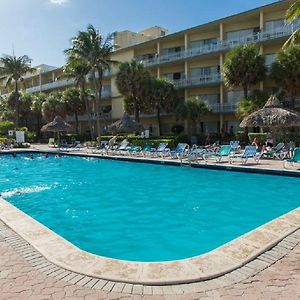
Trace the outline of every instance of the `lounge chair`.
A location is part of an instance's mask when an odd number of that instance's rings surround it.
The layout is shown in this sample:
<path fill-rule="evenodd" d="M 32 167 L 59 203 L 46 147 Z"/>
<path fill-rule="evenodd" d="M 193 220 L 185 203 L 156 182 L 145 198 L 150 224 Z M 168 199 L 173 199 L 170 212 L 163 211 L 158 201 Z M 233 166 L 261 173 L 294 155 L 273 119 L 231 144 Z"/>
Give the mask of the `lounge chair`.
<path fill-rule="evenodd" d="M 48 142 L 48 146 L 51 147 L 55 147 L 55 142 L 54 138 L 49 138 Z"/>
<path fill-rule="evenodd" d="M 284 143 L 278 143 L 276 147 L 271 149 L 270 151 L 264 152 L 260 155 L 262 155 L 262 157 L 267 157 L 274 158 L 274 157 L 280 160 L 282 160 L 286 154 L 284 151 Z"/>
<path fill-rule="evenodd" d="M 232 151 L 237 151 L 241 149 L 241 146 L 239 144 L 241 143 L 237 140 L 233 141 L 230 141 L 230 144 Z"/>
<path fill-rule="evenodd" d="M 215 159 L 217 163 L 218 162 L 219 162 L 223 159 L 221 158 L 227 157 L 229 161 L 229 156 L 232 150 L 232 149 L 231 145 L 222 145 L 217 153 L 207 153 L 202 156 L 207 163 L 208 159 Z"/>
<path fill-rule="evenodd" d="M 119 155 L 124 154 L 129 148 L 130 150 L 129 141 L 128 143 L 127 139 L 126 139 L 122 141 L 118 147 L 114 150 L 112 151 L 115 153 Z"/>
<path fill-rule="evenodd" d="M 294 150 L 294 154 L 292 158 L 285 160 L 284 161 L 284 168 L 287 168 L 289 162 L 293 167 L 295 163 L 300 163 L 300 148 L 295 148 Z"/>
<path fill-rule="evenodd" d="M 243 153 L 241 154 L 237 154 L 229 155 L 229 161 L 231 165 L 233 163 L 233 159 L 237 158 L 241 160 L 243 164 L 246 164 L 249 158 L 253 158 L 256 163 L 258 163 L 261 156 L 261 154 L 257 152 L 256 146 L 246 146 Z"/>
<path fill-rule="evenodd" d="M 163 153 L 163 157 L 177 158 L 182 159 L 183 157 L 188 155 L 189 145 L 186 143 L 180 143 L 176 146 L 175 150 L 165 149 L 167 150 Z"/>
<path fill-rule="evenodd" d="M 168 144 L 166 143 L 160 143 L 156 149 L 154 148 L 152 148 L 150 152 L 144 153 L 144 155 L 148 153 L 150 153 L 152 157 L 156 157 L 163 156 L 163 155 L 167 150 L 167 148 Z"/>
<path fill-rule="evenodd" d="M 208 150 L 204 148 L 200 148 L 195 145 L 191 148 L 191 149 L 188 155 L 189 162 L 196 161 L 197 163 L 199 159 L 204 159 L 204 155 L 209 152 L 208 151 Z"/>

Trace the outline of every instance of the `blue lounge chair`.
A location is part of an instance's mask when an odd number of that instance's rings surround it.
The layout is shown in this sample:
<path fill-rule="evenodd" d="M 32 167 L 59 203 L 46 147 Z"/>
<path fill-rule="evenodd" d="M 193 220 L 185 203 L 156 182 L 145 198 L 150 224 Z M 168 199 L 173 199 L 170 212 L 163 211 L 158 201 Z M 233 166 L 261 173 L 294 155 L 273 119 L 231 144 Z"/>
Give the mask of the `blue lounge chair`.
<path fill-rule="evenodd" d="M 284 161 L 284 168 L 287 168 L 289 162 L 293 167 L 295 163 L 300 163 L 300 148 L 296 148 L 294 149 L 294 153 L 293 157 Z"/>
<path fill-rule="evenodd" d="M 239 144 L 241 143 L 237 140 L 233 141 L 230 141 L 230 144 L 232 151 L 237 151 L 241 149 L 241 146 Z"/>
<path fill-rule="evenodd" d="M 243 153 L 241 154 L 234 154 L 229 156 L 230 165 L 231 164 L 233 163 L 233 159 L 237 158 L 241 160 L 243 164 L 246 164 L 249 158 L 253 158 L 256 163 L 258 163 L 261 156 L 261 154 L 257 152 L 256 146 L 246 146 Z"/>
<path fill-rule="evenodd" d="M 194 161 L 198 162 L 199 159 L 204 159 L 204 154 L 208 153 L 208 150 L 204 148 L 198 148 L 195 144 L 191 149 L 189 153 L 188 152 L 188 156 L 189 162 Z"/>
<path fill-rule="evenodd" d="M 151 149 L 150 153 L 152 157 L 154 157 L 163 156 L 163 155 L 165 152 L 167 148 L 168 144 L 166 143 L 160 143 L 158 147 L 155 149 L 156 148 Z"/>
<path fill-rule="evenodd" d="M 284 150 L 284 143 L 278 143 L 276 147 L 271 149 L 270 151 L 264 152 L 262 153 L 262 157 L 265 157 L 276 158 L 280 160 L 282 160 L 286 154 L 286 152 Z"/>
<path fill-rule="evenodd" d="M 222 158 L 227 157 L 229 161 L 229 156 L 232 150 L 232 149 L 231 145 L 222 145 L 217 153 L 210 153 L 204 154 L 203 158 L 204 158 L 207 163 L 208 159 L 213 158 L 211 159 L 216 159 L 216 162 L 220 162 Z"/>
<path fill-rule="evenodd" d="M 189 145 L 186 143 L 180 143 L 176 146 L 175 150 L 172 150 L 168 149 L 163 153 L 163 157 L 178 158 L 183 158 L 183 157 L 188 155 Z"/>

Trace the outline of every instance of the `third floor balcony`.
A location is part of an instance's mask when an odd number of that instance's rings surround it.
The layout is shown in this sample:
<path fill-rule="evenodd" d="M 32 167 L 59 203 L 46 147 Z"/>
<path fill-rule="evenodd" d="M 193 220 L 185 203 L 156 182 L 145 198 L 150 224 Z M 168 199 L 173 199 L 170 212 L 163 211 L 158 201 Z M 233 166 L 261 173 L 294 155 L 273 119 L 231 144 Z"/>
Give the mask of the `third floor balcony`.
<path fill-rule="evenodd" d="M 213 53 L 221 52 L 225 52 L 237 46 L 242 45 L 253 43 L 261 43 L 278 39 L 282 38 L 286 38 L 290 36 L 295 30 L 300 28 L 300 22 L 295 22 L 290 24 L 289 24 L 268 30 L 264 30 L 248 35 L 239 38 L 233 39 L 226 39 L 222 41 L 219 40 L 214 43 L 197 47 L 189 48 L 185 50 L 180 51 L 168 54 L 156 55 L 149 59 L 141 60 L 147 68 L 153 66 L 186 59 L 208 54 Z"/>
<path fill-rule="evenodd" d="M 222 77 L 220 73 L 214 73 L 216 74 L 205 75 L 197 77 L 190 77 L 181 79 L 173 80 L 174 85 L 179 89 L 182 88 L 193 87 L 191 86 L 213 85 L 220 84 L 222 81 Z"/>

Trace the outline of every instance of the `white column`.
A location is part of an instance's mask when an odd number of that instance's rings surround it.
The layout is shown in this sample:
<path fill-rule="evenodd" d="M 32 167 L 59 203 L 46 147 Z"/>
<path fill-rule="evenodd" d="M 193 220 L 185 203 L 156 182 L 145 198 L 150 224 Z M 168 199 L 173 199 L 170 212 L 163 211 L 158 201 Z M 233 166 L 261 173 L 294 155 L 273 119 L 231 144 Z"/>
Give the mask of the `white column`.
<path fill-rule="evenodd" d="M 220 37 L 220 40 L 223 41 L 224 39 L 224 28 L 223 23 L 220 23 L 220 35 L 219 33 Z"/>

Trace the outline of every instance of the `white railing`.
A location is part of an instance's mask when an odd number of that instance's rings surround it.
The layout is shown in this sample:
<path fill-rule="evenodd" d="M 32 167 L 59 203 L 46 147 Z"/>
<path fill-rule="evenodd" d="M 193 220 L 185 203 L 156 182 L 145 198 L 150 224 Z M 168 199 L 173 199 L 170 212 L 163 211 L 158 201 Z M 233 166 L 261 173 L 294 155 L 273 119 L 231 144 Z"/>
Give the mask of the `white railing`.
<path fill-rule="evenodd" d="M 207 103 L 208 107 L 210 108 L 213 113 L 228 113 L 235 112 L 238 104 L 236 103 L 237 104 L 222 103 L 224 104 L 218 103 Z"/>
<path fill-rule="evenodd" d="M 93 120 L 93 121 L 98 119 L 101 120 L 111 120 L 112 116 L 112 114 L 111 112 L 107 113 L 100 113 L 98 114 L 94 112 L 92 112 L 91 115 L 91 120 Z M 88 114 L 82 114 L 84 115 L 79 115 L 78 118 L 79 121 L 88 121 Z M 75 122 L 75 116 L 73 115 L 71 116 L 67 116 L 67 121 L 71 122 Z"/>
<path fill-rule="evenodd" d="M 56 81 L 40 85 L 32 87 L 26 89 L 26 92 L 31 93 L 40 92 L 54 89 L 63 87 L 72 85 L 74 84 L 74 80 L 59 80 L 57 81 Z"/>
<path fill-rule="evenodd" d="M 208 45 L 186 49 L 172 54 L 157 55 L 153 58 L 149 59 L 141 60 L 146 67 L 169 62 L 174 61 L 206 54 L 215 52 L 226 51 L 236 46 L 252 43 L 257 43 L 280 38 L 287 37 L 292 34 L 295 30 L 300 28 L 300 22 L 296 22 L 271 30 L 263 30 L 260 32 L 249 35 L 242 38 L 229 40 L 219 41 L 215 44 Z"/>
<path fill-rule="evenodd" d="M 173 80 L 174 85 L 178 88 L 183 88 L 191 86 L 199 86 L 203 85 L 220 83 L 222 80 L 221 74 L 217 73 L 218 74 L 214 74 L 198 77 L 193 77 L 175 80 Z"/>

